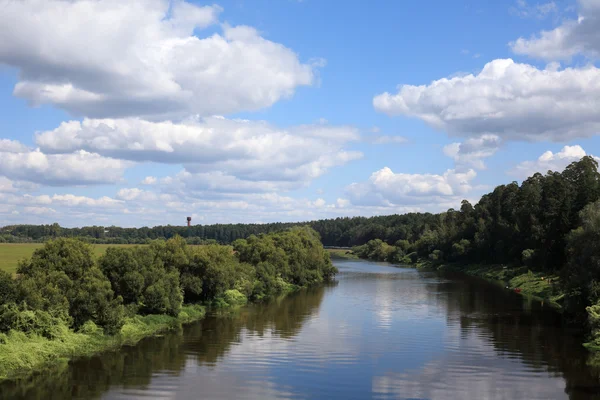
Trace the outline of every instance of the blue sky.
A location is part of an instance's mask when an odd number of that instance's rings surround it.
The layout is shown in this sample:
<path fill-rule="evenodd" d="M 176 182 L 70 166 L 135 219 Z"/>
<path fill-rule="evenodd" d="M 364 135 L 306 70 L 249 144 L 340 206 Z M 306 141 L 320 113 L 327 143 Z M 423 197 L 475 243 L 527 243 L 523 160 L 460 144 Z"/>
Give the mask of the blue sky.
<path fill-rule="evenodd" d="M 0 134 L 0 224 L 59 222 L 63 226 L 100 225 L 136 226 L 185 223 L 187 214 L 197 223 L 295 221 L 342 216 L 373 215 L 458 208 L 463 198 L 473 202 L 496 185 L 522 179 L 536 171 L 559 170 L 586 154 L 599 154 L 600 112 L 600 0 L 483 2 L 301 1 L 223 1 L 212 3 L 157 0 L 116 1 L 0 0 Z"/>

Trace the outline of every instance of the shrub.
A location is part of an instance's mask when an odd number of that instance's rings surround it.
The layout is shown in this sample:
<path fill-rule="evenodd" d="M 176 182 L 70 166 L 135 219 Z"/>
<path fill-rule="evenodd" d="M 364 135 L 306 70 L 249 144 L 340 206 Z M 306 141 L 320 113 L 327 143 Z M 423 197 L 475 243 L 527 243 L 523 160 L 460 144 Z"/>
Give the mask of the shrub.
<path fill-rule="evenodd" d="M 0 332 L 6 333 L 12 330 L 23 332 L 29 334 L 36 334 L 51 339 L 59 336 L 61 330 L 60 327 L 66 328 L 66 322 L 60 318 L 56 317 L 45 311 L 39 310 L 29 310 L 26 305 L 18 306 L 14 303 L 0 305 Z"/>
<path fill-rule="evenodd" d="M 239 290 L 232 289 L 234 290 L 228 290 L 224 292 L 224 296 L 223 297 L 224 299 L 230 306 L 243 305 L 247 303 L 247 297 L 243 294 L 238 291 Z"/>

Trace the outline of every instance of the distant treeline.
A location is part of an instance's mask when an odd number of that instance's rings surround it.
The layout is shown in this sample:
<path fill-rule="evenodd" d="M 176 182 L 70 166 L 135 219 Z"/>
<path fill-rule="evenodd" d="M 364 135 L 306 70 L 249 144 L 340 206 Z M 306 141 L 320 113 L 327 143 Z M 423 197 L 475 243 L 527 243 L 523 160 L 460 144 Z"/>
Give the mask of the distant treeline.
<path fill-rule="evenodd" d="M 391 243 L 400 240 L 416 241 L 427 229 L 434 227 L 438 222 L 437 216 L 429 213 L 413 213 L 411 214 L 370 217 L 339 218 L 297 223 L 241 224 L 224 224 L 184 226 L 163 226 L 135 228 L 129 228 L 93 226 L 77 228 L 64 228 L 57 224 L 45 225 L 13 225 L 0 228 L 0 243 L 44 242 L 49 239 L 61 237 L 71 237 L 83 239 L 91 243 L 102 244 L 144 244 L 156 239 L 169 239 L 176 236 L 182 236 L 188 244 L 208 244 L 213 243 L 230 244 L 237 240 L 254 234 L 279 232 L 297 226 L 310 226 L 320 234 L 324 246 L 348 247 L 363 244 L 373 239 L 382 238 Z"/>

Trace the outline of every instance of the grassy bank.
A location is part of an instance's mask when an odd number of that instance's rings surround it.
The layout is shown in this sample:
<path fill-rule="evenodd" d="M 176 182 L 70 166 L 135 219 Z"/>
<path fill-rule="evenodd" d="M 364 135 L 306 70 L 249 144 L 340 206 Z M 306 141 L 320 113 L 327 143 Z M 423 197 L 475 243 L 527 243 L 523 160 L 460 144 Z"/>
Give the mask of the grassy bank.
<path fill-rule="evenodd" d="M 331 259 L 359 259 L 359 257 L 354 254 L 350 249 L 329 248 L 325 250 L 329 253 Z"/>
<path fill-rule="evenodd" d="M 414 265 L 418 268 L 423 269 L 432 269 L 440 271 L 458 272 L 484 279 L 513 291 L 517 290 L 521 295 L 534 297 L 540 300 L 546 301 L 559 308 L 564 295 L 561 291 L 559 277 L 555 275 L 551 275 L 538 272 L 532 272 L 526 267 L 511 267 L 499 265 L 477 265 L 445 264 L 435 265 L 430 262 L 421 262 Z"/>
<path fill-rule="evenodd" d="M 102 330 L 91 322 L 86 323 L 78 332 L 74 332 L 65 325 L 56 326 L 52 339 L 34 334 L 29 334 L 12 330 L 6 334 L 0 334 L 0 379 L 10 379 L 30 374 L 61 363 L 65 363 L 73 358 L 90 356 L 125 345 L 133 345 L 142 339 L 200 319 L 205 315 L 205 308 L 197 305 L 188 305 L 182 307 L 181 311 L 177 317 L 162 315 L 133 316 L 127 319 L 119 334 L 111 336 L 104 335 Z"/>

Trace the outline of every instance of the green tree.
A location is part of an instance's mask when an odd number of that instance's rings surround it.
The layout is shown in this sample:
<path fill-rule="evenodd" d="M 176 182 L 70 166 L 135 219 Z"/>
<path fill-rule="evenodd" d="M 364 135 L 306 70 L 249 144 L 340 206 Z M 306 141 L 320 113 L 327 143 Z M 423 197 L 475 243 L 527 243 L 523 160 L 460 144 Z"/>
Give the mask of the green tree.
<path fill-rule="evenodd" d="M 119 330 L 123 323 L 123 312 L 122 299 L 114 296 L 110 283 L 95 264 L 91 246 L 79 240 L 61 238 L 46 243 L 42 248 L 35 251 L 30 260 L 22 262 L 19 266 L 18 271 L 17 289 L 19 301 L 23 301 L 30 309 L 48 311 L 50 315 L 70 321 L 76 329 L 89 320 L 104 328 L 106 332 L 113 333 Z"/>
<path fill-rule="evenodd" d="M 580 213 L 581 226 L 570 233 L 567 239 L 568 262 L 562 274 L 562 278 L 565 283 L 566 290 L 565 307 L 579 318 L 583 318 L 586 306 L 597 303 L 600 297 L 600 200 L 586 206 Z"/>
<path fill-rule="evenodd" d="M 173 267 L 166 267 L 164 263 L 178 264 L 177 253 L 166 243 L 154 243 L 150 246 L 127 248 L 109 247 L 104 255 L 99 260 L 100 267 L 109 280 L 113 290 L 124 299 L 125 304 L 131 304 L 137 307 L 139 312 L 147 314 L 167 314 L 175 316 L 179 313 L 183 300 L 179 279 L 179 271 Z M 185 243 L 178 240 L 179 244 Z"/>

